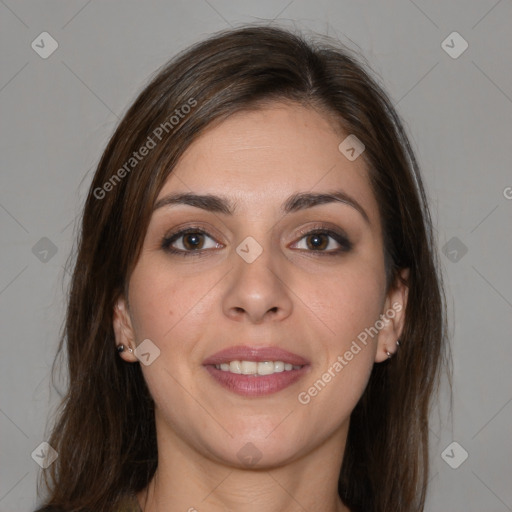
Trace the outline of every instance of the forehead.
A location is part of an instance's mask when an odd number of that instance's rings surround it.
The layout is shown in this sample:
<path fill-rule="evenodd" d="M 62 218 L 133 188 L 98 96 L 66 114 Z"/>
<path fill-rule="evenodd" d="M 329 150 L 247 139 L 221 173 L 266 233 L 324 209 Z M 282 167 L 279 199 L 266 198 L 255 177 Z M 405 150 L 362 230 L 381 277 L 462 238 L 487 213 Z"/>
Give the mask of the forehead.
<path fill-rule="evenodd" d="M 365 161 L 360 157 L 350 162 L 337 148 L 347 135 L 331 119 L 315 110 L 294 104 L 278 103 L 256 110 L 239 112 L 207 129 L 187 148 L 161 190 L 157 200 L 170 193 L 209 193 L 232 197 L 237 205 L 237 210 L 261 208 L 265 205 L 280 206 L 285 197 L 300 191 L 319 192 L 336 189 L 342 190 L 363 203 L 370 217 L 376 215 L 377 205 L 370 186 Z"/>

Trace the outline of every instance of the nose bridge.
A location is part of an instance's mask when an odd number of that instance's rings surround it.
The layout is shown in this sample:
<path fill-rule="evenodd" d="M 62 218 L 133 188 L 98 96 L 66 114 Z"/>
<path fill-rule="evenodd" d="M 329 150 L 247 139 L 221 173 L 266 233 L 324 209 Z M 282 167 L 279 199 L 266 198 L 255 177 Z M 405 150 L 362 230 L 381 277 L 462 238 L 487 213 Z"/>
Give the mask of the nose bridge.
<path fill-rule="evenodd" d="M 244 236 L 235 248 L 234 262 L 235 266 L 238 271 L 243 270 L 253 273 L 255 268 L 260 272 L 271 272 L 268 270 L 279 263 L 275 262 L 279 255 L 279 248 L 275 243 L 273 230 L 265 220 L 264 215 L 260 213 L 259 217 L 253 218 L 247 223 L 248 227 L 242 235 Z"/>

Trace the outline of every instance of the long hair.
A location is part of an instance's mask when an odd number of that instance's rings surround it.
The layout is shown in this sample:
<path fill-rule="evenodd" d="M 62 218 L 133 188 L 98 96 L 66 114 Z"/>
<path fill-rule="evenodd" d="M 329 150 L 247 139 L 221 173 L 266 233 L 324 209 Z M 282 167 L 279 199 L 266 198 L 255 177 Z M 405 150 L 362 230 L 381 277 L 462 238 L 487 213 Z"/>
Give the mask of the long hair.
<path fill-rule="evenodd" d="M 366 389 L 352 413 L 338 487 L 340 498 L 354 512 L 418 512 L 424 509 L 429 472 L 429 413 L 439 386 L 440 370 L 447 361 L 446 308 L 431 217 L 418 164 L 403 126 L 388 96 L 360 59 L 336 41 L 326 37 L 311 38 L 279 28 L 251 25 L 218 33 L 186 49 L 159 70 L 125 114 L 102 155 L 86 199 L 70 285 L 67 313 L 56 357 L 66 348 L 69 385 L 59 407 L 49 442 L 60 456 L 43 473 L 47 496 L 45 504 L 62 511 L 117 511 L 125 498 L 147 487 L 156 469 L 158 460 L 153 403 L 139 364 L 127 364 L 117 355 L 112 322 L 115 301 L 126 288 L 129 277 L 138 259 L 156 197 L 183 152 L 205 129 L 236 112 L 257 108 L 266 102 L 286 100 L 315 108 L 335 118 L 345 133 L 354 135 L 365 144 L 364 157 L 383 226 L 387 287 L 395 286 L 400 268 L 409 268 L 407 309 L 401 343 L 395 358 L 374 366 Z"/>

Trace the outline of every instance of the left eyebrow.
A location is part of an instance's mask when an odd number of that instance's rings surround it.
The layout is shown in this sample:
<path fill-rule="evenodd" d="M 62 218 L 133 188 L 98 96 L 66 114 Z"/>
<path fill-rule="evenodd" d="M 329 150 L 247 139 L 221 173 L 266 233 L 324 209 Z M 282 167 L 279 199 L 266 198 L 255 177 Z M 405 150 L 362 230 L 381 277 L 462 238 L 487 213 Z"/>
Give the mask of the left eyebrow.
<path fill-rule="evenodd" d="M 369 218 L 363 207 L 352 197 L 343 191 L 341 189 L 337 191 L 320 193 L 298 193 L 291 196 L 287 199 L 282 208 L 284 213 L 288 213 L 297 211 L 323 204 L 338 202 L 346 204 L 357 210 L 363 217 L 368 224 L 370 224 Z"/>
<path fill-rule="evenodd" d="M 363 207 L 353 198 L 345 192 L 341 190 L 319 193 L 304 192 L 294 194 L 287 198 L 281 207 L 281 211 L 286 214 L 314 207 L 323 204 L 338 202 L 346 204 L 357 210 L 369 225 L 370 223 L 369 217 Z M 183 204 L 203 209 L 209 211 L 229 215 L 233 215 L 237 206 L 226 197 L 210 194 L 177 193 L 168 195 L 158 200 L 154 206 L 153 211 L 165 206 Z"/>

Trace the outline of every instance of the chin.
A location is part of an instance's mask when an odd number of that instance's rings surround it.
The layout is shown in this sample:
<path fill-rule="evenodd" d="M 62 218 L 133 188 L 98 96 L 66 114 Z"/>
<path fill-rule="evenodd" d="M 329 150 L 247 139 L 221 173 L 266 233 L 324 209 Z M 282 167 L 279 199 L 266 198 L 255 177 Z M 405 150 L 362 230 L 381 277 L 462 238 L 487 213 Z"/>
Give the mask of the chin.
<path fill-rule="evenodd" d="M 269 433 L 259 436 L 252 433 L 249 435 L 235 435 L 221 446 L 211 443 L 207 450 L 209 455 L 229 466 L 244 469 L 269 469 L 289 463 L 298 457 L 303 450 L 299 447 L 298 442 L 289 436 L 283 438 L 267 437 Z"/>

